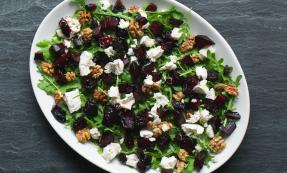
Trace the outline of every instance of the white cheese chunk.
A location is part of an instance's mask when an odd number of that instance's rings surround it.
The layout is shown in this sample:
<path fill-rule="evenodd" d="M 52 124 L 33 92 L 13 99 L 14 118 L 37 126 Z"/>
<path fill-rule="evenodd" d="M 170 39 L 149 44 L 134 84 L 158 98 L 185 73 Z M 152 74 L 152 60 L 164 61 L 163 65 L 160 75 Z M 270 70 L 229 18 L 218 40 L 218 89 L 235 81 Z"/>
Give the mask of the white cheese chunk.
<path fill-rule="evenodd" d="M 169 71 L 174 70 L 177 68 L 176 62 L 177 60 L 177 57 L 173 55 L 172 55 L 168 58 L 170 58 L 170 61 L 165 64 L 165 65 L 160 68 L 160 70 L 171 70 Z"/>
<path fill-rule="evenodd" d="M 90 67 L 96 64 L 93 61 L 93 56 L 90 52 L 86 51 L 84 51 L 80 56 L 79 68 L 80 72 L 80 76 L 85 76 L 89 74 L 90 74 L 91 70 Z"/>
<path fill-rule="evenodd" d="M 109 162 L 115 158 L 121 151 L 121 147 L 119 143 L 112 143 L 110 144 L 105 147 L 104 147 L 103 151 L 102 156 L 105 160 Z"/>
<path fill-rule="evenodd" d="M 145 45 L 145 47 L 149 47 L 149 48 L 154 46 L 155 44 L 155 40 L 151 38 L 148 36 L 143 36 L 140 41 L 140 44 Z"/>
<path fill-rule="evenodd" d="M 147 78 L 144 79 L 144 85 L 149 86 L 153 85 L 154 81 L 153 83 L 152 77 L 153 76 L 149 75 L 145 77 Z"/>
<path fill-rule="evenodd" d="M 140 133 L 140 137 L 145 138 L 151 138 L 153 136 L 153 132 L 149 130 L 141 130 Z"/>
<path fill-rule="evenodd" d="M 204 48 L 200 50 L 199 51 L 199 52 L 202 56 L 207 57 L 207 54 L 208 50 L 212 53 L 216 52 L 216 48 L 213 46 L 209 46 L 211 47 Z"/>
<path fill-rule="evenodd" d="M 156 141 L 156 138 L 152 137 L 147 139 L 149 139 L 149 141 L 154 142 Z"/>
<path fill-rule="evenodd" d="M 211 125 L 208 125 L 206 129 L 206 133 L 209 138 L 213 138 L 214 137 L 214 133 L 213 129 Z"/>
<path fill-rule="evenodd" d="M 126 165 L 136 168 L 137 166 L 138 161 L 139 163 L 139 159 L 136 154 L 129 154 L 131 155 L 127 155 L 126 158 L 127 158 Z"/>
<path fill-rule="evenodd" d="M 67 92 L 64 95 L 64 100 L 66 103 L 68 107 L 70 113 L 76 112 L 77 111 L 81 108 L 81 104 L 80 93 L 78 89 L 75 89 L 75 90 Z"/>
<path fill-rule="evenodd" d="M 131 62 L 137 61 L 139 59 L 137 57 L 133 56 L 131 56 L 130 61 Z"/>
<path fill-rule="evenodd" d="M 203 79 L 203 80 L 207 79 L 207 69 L 206 68 L 201 66 L 197 66 L 195 70 L 196 72 L 197 77 Z"/>
<path fill-rule="evenodd" d="M 125 98 L 118 101 L 118 103 L 119 103 L 121 107 L 126 109 L 131 110 L 132 107 L 135 102 L 135 97 L 134 99 L 133 93 L 129 93 L 131 94 L 126 94 Z"/>
<path fill-rule="evenodd" d="M 64 44 L 67 48 L 71 48 L 72 46 L 72 41 L 65 39 L 64 40 L 63 44 L 64 42 Z"/>
<path fill-rule="evenodd" d="M 195 146 L 195 148 L 198 152 L 202 151 L 202 147 L 198 144 Z"/>
<path fill-rule="evenodd" d="M 105 54 L 109 57 L 110 57 L 114 56 L 116 52 L 111 45 L 110 47 L 109 47 L 105 49 L 104 50 Z"/>
<path fill-rule="evenodd" d="M 124 19 L 120 19 L 118 26 L 119 28 L 124 29 L 128 28 L 129 26 L 129 21 L 125 21 Z"/>
<path fill-rule="evenodd" d="M 174 28 L 171 33 L 171 37 L 176 40 L 177 40 L 181 37 L 182 33 L 181 33 L 179 28 Z"/>
<path fill-rule="evenodd" d="M 102 10 L 106 10 L 110 8 L 111 7 L 111 3 L 107 0 L 100 0 L 101 8 Z"/>
<path fill-rule="evenodd" d="M 56 32 L 57 36 L 62 37 L 60 38 L 65 38 L 65 37 L 61 29 L 57 29 Z"/>
<path fill-rule="evenodd" d="M 215 100 L 216 99 L 215 90 L 212 88 L 207 92 L 206 97 L 208 99 Z"/>
<path fill-rule="evenodd" d="M 174 169 L 176 165 L 177 161 L 177 159 L 173 156 L 169 157 L 164 157 L 161 159 L 160 166 L 165 169 Z"/>
<path fill-rule="evenodd" d="M 129 56 L 133 56 L 134 54 L 134 52 L 132 48 L 129 48 L 127 53 Z"/>
<path fill-rule="evenodd" d="M 117 59 L 112 62 L 107 63 L 104 68 L 105 68 L 104 72 L 107 73 L 113 73 L 117 75 L 119 75 L 123 73 L 124 65 L 123 61 L 121 59 Z"/>
<path fill-rule="evenodd" d="M 161 47 L 162 46 L 157 46 L 159 47 L 149 49 L 147 52 L 147 58 L 151 60 L 150 61 L 154 62 L 160 57 L 163 55 L 164 51 Z"/>
<path fill-rule="evenodd" d="M 200 126 L 202 125 L 194 124 L 182 124 L 181 127 L 182 129 L 187 135 L 192 134 L 196 134 L 198 135 L 203 134 L 204 130 L 204 127 Z"/>
<path fill-rule="evenodd" d="M 109 90 L 108 91 L 108 96 L 113 99 L 118 99 L 120 97 L 119 88 L 116 86 L 111 86 Z"/>
<path fill-rule="evenodd" d="M 76 33 L 80 32 L 81 28 L 81 25 L 79 21 L 78 20 L 78 19 L 73 18 L 69 16 L 65 17 L 64 18 L 64 19 L 67 23 L 71 31 L 70 37 L 73 37 Z"/>
<path fill-rule="evenodd" d="M 199 82 L 193 89 L 194 92 L 200 94 L 207 94 L 209 91 L 209 89 L 207 85 L 207 80 L 203 80 Z"/>
<path fill-rule="evenodd" d="M 212 115 L 211 115 L 209 111 L 205 109 L 199 111 L 200 113 L 200 117 L 201 121 L 206 122 L 212 118 L 214 116 Z"/>
<path fill-rule="evenodd" d="M 96 128 L 93 128 L 89 130 L 92 138 L 96 140 L 98 140 L 100 138 L 101 134 L 99 130 L 97 129 L 99 128 L 94 127 Z"/>
<path fill-rule="evenodd" d="M 162 93 L 158 92 L 159 93 L 155 93 L 153 97 L 156 101 L 156 103 L 155 103 L 158 108 L 162 106 L 162 107 L 166 106 L 169 102 L 168 98 L 164 95 Z"/>
<path fill-rule="evenodd" d="M 148 21 L 146 24 L 142 26 L 142 29 L 147 29 L 150 25 L 150 23 Z"/>
<path fill-rule="evenodd" d="M 200 112 L 199 111 L 195 111 L 197 112 L 193 112 L 195 113 L 191 115 L 192 116 L 185 121 L 188 123 L 197 123 L 200 119 Z"/>
<path fill-rule="evenodd" d="M 138 11 L 141 16 L 147 18 L 147 14 L 144 10 L 140 8 L 139 11 Z"/>

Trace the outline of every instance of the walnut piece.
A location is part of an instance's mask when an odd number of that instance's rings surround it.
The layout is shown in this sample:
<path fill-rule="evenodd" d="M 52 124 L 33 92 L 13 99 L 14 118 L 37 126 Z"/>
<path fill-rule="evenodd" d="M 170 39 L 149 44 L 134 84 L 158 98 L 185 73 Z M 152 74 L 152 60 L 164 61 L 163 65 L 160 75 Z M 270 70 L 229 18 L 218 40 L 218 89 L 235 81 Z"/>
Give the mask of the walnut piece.
<path fill-rule="evenodd" d="M 196 54 L 192 54 L 194 55 L 191 55 L 192 62 L 195 64 L 199 62 L 201 59 L 200 60 L 200 55 Z"/>
<path fill-rule="evenodd" d="M 227 87 L 227 85 L 222 83 L 219 83 L 215 85 L 214 88 L 218 90 L 223 89 L 226 87 Z"/>
<path fill-rule="evenodd" d="M 224 150 L 224 149 L 226 145 L 224 140 L 221 136 L 217 136 L 213 138 L 212 137 L 212 141 L 211 139 L 209 145 L 216 153 L 218 153 Z"/>
<path fill-rule="evenodd" d="M 93 96 L 95 100 L 95 101 L 102 102 L 106 102 L 108 98 L 107 97 L 107 93 L 106 95 L 105 91 L 103 91 L 96 89 L 94 92 Z"/>
<path fill-rule="evenodd" d="M 153 94 L 152 89 L 152 87 L 143 85 L 141 88 L 142 92 L 146 94 L 151 95 Z"/>
<path fill-rule="evenodd" d="M 178 161 L 176 165 L 176 169 L 177 167 L 176 172 L 177 173 L 182 173 L 184 170 L 185 164 L 186 163 L 182 161 Z"/>
<path fill-rule="evenodd" d="M 130 33 L 133 37 L 142 36 L 144 35 L 144 32 L 141 28 L 139 24 L 139 23 L 134 20 L 133 20 L 131 21 L 130 22 L 129 27 L 129 31 Z"/>
<path fill-rule="evenodd" d="M 91 67 L 91 71 L 92 69 L 91 73 L 94 78 L 98 78 L 99 77 L 103 74 L 103 70 L 101 66 L 99 65 L 95 65 Z"/>
<path fill-rule="evenodd" d="M 147 128 L 150 130 L 151 130 L 157 127 L 158 126 L 154 125 L 156 124 L 151 121 L 150 120 L 147 124 Z"/>
<path fill-rule="evenodd" d="M 185 53 L 186 52 L 190 51 L 193 47 L 195 43 L 195 36 L 193 35 L 191 36 L 189 36 L 182 44 L 180 48 L 181 52 Z"/>
<path fill-rule="evenodd" d="M 79 142 L 84 143 L 86 143 L 89 139 L 90 141 L 91 135 L 89 129 L 85 128 L 81 130 L 79 130 L 76 134 L 76 136 Z"/>
<path fill-rule="evenodd" d="M 63 93 L 62 95 L 61 91 L 57 90 L 54 92 L 54 97 L 56 104 L 60 103 L 61 102 L 63 98 Z"/>
<path fill-rule="evenodd" d="M 129 13 L 135 13 L 139 12 L 139 8 L 140 10 L 139 6 L 133 5 L 129 7 L 128 10 Z"/>
<path fill-rule="evenodd" d="M 80 11 L 79 14 L 78 19 L 81 24 L 84 24 L 90 21 L 91 17 L 91 14 L 88 12 L 84 11 Z"/>
<path fill-rule="evenodd" d="M 187 151 L 183 149 L 180 149 L 178 155 L 178 157 L 181 161 L 186 162 L 186 160 L 189 155 Z"/>
<path fill-rule="evenodd" d="M 225 87 L 224 90 L 225 92 L 232 96 L 237 96 L 238 94 L 238 90 L 236 86 L 232 85 L 229 85 Z"/>
<path fill-rule="evenodd" d="M 86 28 L 81 31 L 81 35 L 85 41 L 86 39 L 87 41 L 92 40 L 93 34 L 93 30 L 90 28 Z"/>
<path fill-rule="evenodd" d="M 157 127 L 152 130 L 155 137 L 157 137 L 161 136 L 162 132 L 162 130 L 158 127 Z"/>
<path fill-rule="evenodd" d="M 173 98 L 177 101 L 181 101 L 184 96 L 183 92 L 178 92 L 174 94 L 173 93 Z"/>
<path fill-rule="evenodd" d="M 42 62 L 41 65 L 41 69 L 42 67 L 43 72 L 51 76 L 53 75 L 54 71 L 53 65 L 46 62 Z"/>
<path fill-rule="evenodd" d="M 160 89 L 160 83 L 153 83 L 152 87 L 151 85 L 152 90 L 156 90 Z"/>
<path fill-rule="evenodd" d="M 76 74 L 73 72 L 68 72 L 65 74 L 65 78 L 68 80 L 66 81 L 74 81 L 76 78 Z"/>

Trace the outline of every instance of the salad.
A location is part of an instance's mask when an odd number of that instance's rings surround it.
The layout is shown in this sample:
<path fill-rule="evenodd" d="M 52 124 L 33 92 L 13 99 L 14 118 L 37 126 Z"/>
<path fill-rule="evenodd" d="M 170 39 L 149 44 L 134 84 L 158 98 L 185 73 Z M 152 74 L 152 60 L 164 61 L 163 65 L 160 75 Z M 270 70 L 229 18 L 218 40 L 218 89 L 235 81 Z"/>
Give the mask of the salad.
<path fill-rule="evenodd" d="M 38 87 L 55 98 L 55 104 L 51 111 L 56 120 L 71 128 L 79 142 L 84 143 L 90 142 L 98 146 L 98 151 L 108 163 L 117 158 L 123 164 L 136 169 L 140 172 L 145 172 L 151 169 L 159 170 L 163 173 L 181 172 L 191 172 L 202 169 L 204 165 L 208 166 L 216 154 L 222 152 L 227 145 L 225 139 L 236 129 L 236 121 L 240 119 L 240 114 L 236 112 L 233 103 L 238 95 L 238 87 L 240 83 L 241 75 L 235 79 L 231 78 L 232 66 L 223 65 L 223 59 L 216 58 L 215 51 L 215 44 L 208 36 L 192 34 L 186 17 L 174 7 L 164 10 L 158 10 L 158 6 L 153 3 L 147 4 L 143 7 L 135 5 L 127 7 L 119 0 L 112 4 L 108 1 L 102 0 L 92 3 L 88 3 L 84 0 L 71 0 L 79 7 L 73 16 L 64 16 L 59 22 L 59 26 L 52 39 L 40 41 L 37 45 L 39 49 L 35 54 L 34 59 L 42 78 L 38 83 Z"/>

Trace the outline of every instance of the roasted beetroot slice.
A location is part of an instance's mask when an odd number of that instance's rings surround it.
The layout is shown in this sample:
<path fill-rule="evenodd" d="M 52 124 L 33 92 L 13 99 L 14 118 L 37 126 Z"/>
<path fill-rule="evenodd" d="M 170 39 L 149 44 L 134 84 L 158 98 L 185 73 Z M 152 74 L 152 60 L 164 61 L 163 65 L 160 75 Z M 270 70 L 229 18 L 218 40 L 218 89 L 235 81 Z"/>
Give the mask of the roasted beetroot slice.
<path fill-rule="evenodd" d="M 55 44 L 50 47 L 49 50 L 49 51 L 52 55 L 53 56 L 59 56 L 65 53 L 66 53 L 66 48 L 64 44 L 60 43 L 59 44 Z"/>
<path fill-rule="evenodd" d="M 66 113 L 59 105 L 55 105 L 52 109 L 51 111 L 56 120 L 60 122 L 61 123 L 65 123 L 66 121 Z"/>
<path fill-rule="evenodd" d="M 71 30 L 67 22 L 64 18 L 62 18 L 59 23 L 59 26 L 64 36 L 69 38 L 71 34 Z"/>
<path fill-rule="evenodd" d="M 194 48 L 196 48 L 200 50 L 200 49 L 205 48 L 207 47 L 215 44 L 208 36 L 204 35 L 197 35 L 195 38 L 195 43 Z"/>
<path fill-rule="evenodd" d="M 114 39 L 114 40 L 112 44 L 114 50 L 116 51 L 120 51 L 127 52 L 129 48 L 128 44 L 126 40 L 126 39 L 121 38 L 118 38 Z"/>
<path fill-rule="evenodd" d="M 214 82 L 218 80 L 218 72 L 214 70 L 209 70 L 208 73 L 207 80 Z"/>
<path fill-rule="evenodd" d="M 125 29 L 116 28 L 115 33 L 116 36 L 120 38 L 125 38 L 125 39 L 129 37 L 129 34 L 127 30 Z"/>
<path fill-rule="evenodd" d="M 201 151 L 198 153 L 197 154 L 194 161 L 194 167 L 198 170 L 202 169 L 202 167 L 203 167 L 206 156 L 206 155 L 205 151 Z"/>
<path fill-rule="evenodd" d="M 185 56 L 185 57 L 181 59 L 181 64 L 183 64 L 189 66 L 193 66 L 193 62 L 190 56 L 191 55 L 189 55 Z"/>
<path fill-rule="evenodd" d="M 214 102 L 217 107 L 220 107 L 224 105 L 226 101 L 226 100 L 225 96 L 221 95 L 218 95 L 215 100 Z"/>
<path fill-rule="evenodd" d="M 193 154 L 192 153 L 194 149 L 196 144 L 195 140 L 194 140 L 188 136 L 181 134 L 180 134 L 176 136 L 176 141 L 180 143 L 179 144 L 181 148 L 186 150 L 189 154 Z"/>
<path fill-rule="evenodd" d="M 115 4 L 114 5 L 113 11 L 116 12 L 121 12 L 125 10 L 126 9 L 121 0 L 116 0 Z"/>
<path fill-rule="evenodd" d="M 121 115 L 120 119 L 121 118 L 122 127 L 127 130 L 133 130 L 135 127 L 135 116 L 133 112 L 131 111 L 126 111 Z"/>
<path fill-rule="evenodd" d="M 36 63 L 40 63 L 40 62 L 44 61 L 44 57 L 43 52 L 39 51 L 37 52 L 36 52 L 34 56 L 34 60 Z"/>
<path fill-rule="evenodd" d="M 96 64 L 101 65 L 103 67 L 110 61 L 112 60 L 103 52 L 97 52 L 93 60 Z"/>
<path fill-rule="evenodd" d="M 87 102 L 83 108 L 83 111 L 85 114 L 86 115 L 89 117 L 93 117 L 97 115 L 98 111 L 98 109 L 96 101 L 92 98 L 90 98 Z"/>
<path fill-rule="evenodd" d="M 152 62 L 150 62 L 142 66 L 142 73 L 144 73 L 146 75 L 152 75 L 153 72 L 155 68 L 155 64 Z"/>
<path fill-rule="evenodd" d="M 153 82 L 157 82 L 161 80 L 161 74 L 158 72 L 153 72 L 151 73 Z"/>
<path fill-rule="evenodd" d="M 84 117 L 80 117 L 76 119 L 72 126 L 73 131 L 76 133 L 78 131 L 83 129 L 87 127 L 87 122 L 85 118 Z"/>
<path fill-rule="evenodd" d="M 146 51 L 144 47 L 144 46 L 141 45 L 140 47 L 136 48 L 133 49 L 135 56 L 141 61 L 145 59 L 146 57 Z"/>
<path fill-rule="evenodd" d="M 124 143 L 128 148 L 132 148 L 134 145 L 134 135 L 133 137 L 132 133 L 128 132 L 126 133 L 125 134 L 124 139 Z"/>
<path fill-rule="evenodd" d="M 54 68 L 63 68 L 67 65 L 68 61 L 68 55 L 65 53 L 62 54 L 56 57 L 53 63 Z"/>
<path fill-rule="evenodd" d="M 169 136 L 165 134 L 161 135 L 161 136 L 157 138 L 157 144 L 161 150 L 163 150 L 167 149 L 168 145 L 169 147 L 170 140 Z"/>
<path fill-rule="evenodd" d="M 104 147 L 105 147 L 114 141 L 114 137 L 112 133 L 110 132 L 104 132 L 101 137 L 99 141 L 99 146 L 103 148 Z"/>
<path fill-rule="evenodd" d="M 172 17 L 172 18 L 169 19 L 169 23 L 174 27 L 179 27 L 183 24 L 183 20 L 180 20 Z"/>
<path fill-rule="evenodd" d="M 140 69 L 141 71 L 140 66 L 136 61 L 133 61 L 130 65 L 129 71 L 131 75 L 133 78 L 133 80 L 134 78 L 135 80 L 140 73 Z"/>
<path fill-rule="evenodd" d="M 164 29 L 164 25 L 161 23 L 157 21 L 155 21 L 151 23 L 150 28 L 150 29 L 154 36 L 161 36 L 161 34 L 162 34 Z"/>
<path fill-rule="evenodd" d="M 87 91 L 91 91 L 96 87 L 97 83 L 96 79 L 95 79 L 90 76 L 85 76 L 81 78 L 81 84 L 84 90 L 85 89 Z"/>
<path fill-rule="evenodd" d="M 118 26 L 119 22 L 119 19 L 115 17 L 109 17 L 105 18 L 105 19 L 101 21 L 101 27 L 104 32 L 106 29 L 114 29 Z"/>
<path fill-rule="evenodd" d="M 113 38 L 112 37 L 108 35 L 109 36 L 104 36 L 100 38 L 99 39 L 100 46 L 103 48 L 108 48 L 106 47 L 112 46 L 113 42 Z"/>
<path fill-rule="evenodd" d="M 176 110 L 175 112 L 174 110 L 174 124 L 178 126 L 181 126 L 184 122 L 185 124 L 185 118 L 183 112 L 181 111 Z"/>
<path fill-rule="evenodd" d="M 123 164 L 125 164 L 127 160 L 126 154 L 122 153 L 121 152 L 118 156 L 119 161 Z"/>
<path fill-rule="evenodd" d="M 219 117 L 217 116 L 215 116 L 211 118 L 208 122 L 212 127 L 215 133 L 217 133 L 218 132 L 221 125 L 221 122 Z"/>
<path fill-rule="evenodd" d="M 86 10 L 92 12 L 96 10 L 97 8 L 96 4 L 92 3 L 88 4 L 85 6 L 85 8 Z"/>
<path fill-rule="evenodd" d="M 73 64 L 74 65 L 78 65 L 80 60 L 80 54 L 79 53 L 74 51 L 70 51 L 69 53 L 68 51 L 68 58 L 69 62 Z"/>
<path fill-rule="evenodd" d="M 147 18 L 144 17 L 139 14 L 139 15 L 136 16 L 135 19 L 139 24 L 141 27 L 148 23 L 148 22 Z"/>
<path fill-rule="evenodd" d="M 57 83 L 63 85 L 67 83 L 68 82 L 65 76 L 64 70 L 57 68 L 55 69 L 54 70 L 53 77 L 54 77 Z"/>
<path fill-rule="evenodd" d="M 95 40 L 97 40 L 102 37 L 103 37 L 103 33 L 101 29 L 101 26 L 98 26 L 94 28 L 93 31 L 93 36 Z"/>
<path fill-rule="evenodd" d="M 153 3 L 151 3 L 146 7 L 145 11 L 149 11 L 153 12 L 157 11 L 157 5 Z"/>
<path fill-rule="evenodd" d="M 111 74 L 103 74 L 102 77 L 103 83 L 106 85 L 111 85 L 115 83 L 115 77 Z"/>
<path fill-rule="evenodd" d="M 236 126 L 235 122 L 231 121 L 229 121 L 226 125 L 220 128 L 221 131 L 224 137 L 227 137 L 231 135 L 236 128 Z"/>
<path fill-rule="evenodd" d="M 233 112 L 229 110 L 229 111 L 226 112 L 225 115 L 227 118 L 237 120 L 241 119 L 241 115 L 237 112 Z"/>
<path fill-rule="evenodd" d="M 138 148 L 145 150 L 152 150 L 155 146 L 155 142 L 150 141 L 148 138 L 140 138 L 137 140 Z"/>
<path fill-rule="evenodd" d="M 123 83 L 119 84 L 118 88 L 119 86 L 119 92 L 122 93 L 127 94 L 133 92 L 135 88 L 134 85 L 133 85 L 126 83 Z"/>

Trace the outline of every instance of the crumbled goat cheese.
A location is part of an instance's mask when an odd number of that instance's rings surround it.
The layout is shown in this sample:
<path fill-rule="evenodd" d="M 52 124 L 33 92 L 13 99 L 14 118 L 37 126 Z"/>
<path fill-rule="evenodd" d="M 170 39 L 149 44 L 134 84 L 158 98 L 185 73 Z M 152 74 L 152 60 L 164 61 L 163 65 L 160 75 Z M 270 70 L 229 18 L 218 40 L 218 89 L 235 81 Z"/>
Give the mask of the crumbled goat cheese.
<path fill-rule="evenodd" d="M 174 28 L 171 33 L 171 37 L 176 40 L 177 40 L 181 37 L 182 33 L 181 33 L 179 28 Z"/>
<path fill-rule="evenodd" d="M 121 147 L 119 143 L 112 143 L 110 144 L 105 147 L 104 147 L 103 151 L 102 156 L 105 160 L 109 162 L 115 158 L 121 151 Z"/>
<path fill-rule="evenodd" d="M 90 52 L 84 51 L 80 56 L 79 68 L 80 72 L 80 76 L 85 76 L 89 74 L 90 74 L 91 70 L 90 67 L 96 64 L 93 61 L 93 56 Z"/>
<path fill-rule="evenodd" d="M 207 91 L 206 98 L 208 99 L 215 100 L 216 98 L 215 91 L 212 87 L 209 91 L 208 93 Z"/>
<path fill-rule="evenodd" d="M 166 106 L 169 102 L 168 98 L 164 95 L 162 93 L 158 92 L 159 93 L 155 93 L 153 97 L 156 101 L 156 103 L 154 103 L 158 106 L 156 107 L 161 107 L 162 105 L 162 107 Z"/>
<path fill-rule="evenodd" d="M 196 113 L 195 111 L 193 115 L 192 113 L 192 116 L 185 121 L 188 123 L 197 123 L 200 119 L 200 115 L 199 111 L 196 111 Z"/>
<path fill-rule="evenodd" d="M 120 144 L 123 144 L 124 142 L 124 138 L 122 138 L 119 140 Z"/>
<path fill-rule="evenodd" d="M 200 113 L 200 117 L 201 121 L 206 122 L 212 118 L 214 116 L 212 115 L 211 115 L 209 111 L 205 109 L 199 111 Z"/>
<path fill-rule="evenodd" d="M 149 49 L 147 52 L 147 58 L 151 60 L 150 61 L 154 62 L 160 57 L 161 57 L 164 52 L 164 50 L 160 47 L 162 46 L 157 46 L 159 47 Z"/>
<path fill-rule="evenodd" d="M 114 100 L 119 98 L 120 97 L 119 88 L 115 86 L 111 86 L 109 90 L 108 91 L 108 96 L 113 99 L 114 99 Z"/>
<path fill-rule="evenodd" d="M 127 53 L 129 56 L 133 56 L 134 54 L 134 52 L 132 48 L 129 48 Z"/>
<path fill-rule="evenodd" d="M 96 128 L 93 128 L 89 130 L 92 138 L 96 140 L 98 140 L 100 138 L 101 134 L 99 130 L 97 129 L 99 128 L 94 127 Z"/>
<path fill-rule="evenodd" d="M 121 59 L 117 59 L 112 62 L 107 63 L 104 68 L 105 68 L 104 72 L 107 73 L 113 73 L 117 75 L 119 75 L 123 73 L 124 68 L 124 64 L 122 60 Z"/>
<path fill-rule="evenodd" d="M 65 39 L 64 38 L 64 42 L 63 42 L 66 47 L 68 48 L 72 47 L 72 41 Z"/>
<path fill-rule="evenodd" d="M 111 3 L 107 0 L 100 0 L 100 4 L 102 5 L 101 8 L 102 10 L 106 10 L 111 7 Z"/>
<path fill-rule="evenodd" d="M 68 17 L 64 17 L 64 19 L 67 23 L 71 31 L 70 37 L 73 37 L 76 33 L 80 32 L 81 28 L 81 24 L 80 23 L 77 19 L 67 16 Z"/>
<path fill-rule="evenodd" d="M 116 52 L 111 45 L 110 47 L 109 47 L 105 49 L 104 50 L 105 54 L 109 57 L 110 57 L 114 56 Z"/>
<path fill-rule="evenodd" d="M 78 89 L 75 89 L 75 90 L 67 92 L 64 95 L 64 99 L 68 107 L 70 113 L 76 112 L 77 111 L 81 108 L 81 104 L 80 93 Z"/>
<path fill-rule="evenodd" d="M 56 32 L 57 36 L 62 37 L 60 38 L 65 38 L 65 37 L 61 29 L 57 29 Z"/>
<path fill-rule="evenodd" d="M 156 141 L 156 138 L 152 137 L 147 139 L 150 139 L 148 140 L 152 142 Z"/>
<path fill-rule="evenodd" d="M 197 66 L 195 70 L 196 72 L 197 77 L 203 79 L 203 80 L 207 79 L 207 69 L 206 68 L 201 66 Z"/>
<path fill-rule="evenodd" d="M 126 109 L 131 110 L 132 107 L 135 102 L 135 97 L 134 99 L 133 93 L 129 93 L 131 94 L 126 94 L 124 99 L 119 100 L 118 103 L 119 103 L 121 107 Z"/>
<path fill-rule="evenodd" d="M 138 60 L 138 58 L 134 56 L 131 56 L 130 58 L 130 62 L 133 62 Z"/>
<path fill-rule="evenodd" d="M 202 147 L 198 144 L 195 146 L 195 148 L 198 152 L 202 151 Z"/>
<path fill-rule="evenodd" d="M 208 125 L 206 129 L 206 133 L 209 138 L 213 138 L 214 137 L 214 133 L 213 129 L 211 125 Z"/>
<path fill-rule="evenodd" d="M 124 19 L 120 19 L 118 27 L 122 29 L 125 29 L 129 27 L 129 21 L 125 21 Z"/>
<path fill-rule="evenodd" d="M 207 80 L 203 80 L 199 82 L 193 89 L 194 92 L 200 94 L 205 94 L 206 95 L 209 91 L 209 89 L 207 85 Z"/>
<path fill-rule="evenodd" d="M 176 62 L 177 60 L 177 57 L 173 55 L 171 56 L 170 57 L 170 61 L 165 64 L 165 65 L 160 68 L 160 70 L 171 70 L 169 71 L 174 70 L 177 68 Z"/>
<path fill-rule="evenodd" d="M 140 9 L 138 10 L 140 11 L 138 11 L 141 16 L 147 18 L 147 14 L 144 10 Z"/>
<path fill-rule="evenodd" d="M 139 163 L 139 159 L 136 154 L 129 154 L 131 155 L 127 155 L 126 158 L 127 158 L 126 165 L 136 168 L 137 166 L 138 161 Z"/>
<path fill-rule="evenodd" d="M 204 48 L 200 50 L 199 51 L 199 52 L 202 56 L 207 57 L 207 54 L 208 50 L 212 53 L 216 52 L 216 48 L 213 46 L 209 46 L 211 47 Z"/>
<path fill-rule="evenodd" d="M 144 85 L 147 86 L 151 86 L 156 83 L 158 84 L 162 82 L 161 81 L 153 82 L 152 76 L 151 75 L 147 75 L 145 79 L 144 80 Z"/>
<path fill-rule="evenodd" d="M 140 133 L 140 137 L 145 138 L 151 138 L 153 136 L 153 132 L 149 130 L 141 130 Z"/>
<path fill-rule="evenodd" d="M 145 47 L 149 47 L 149 48 L 154 46 L 155 44 L 155 40 L 151 38 L 148 36 L 143 36 L 140 41 L 140 44 L 147 46 Z"/>
<path fill-rule="evenodd" d="M 203 133 L 204 131 L 204 127 L 200 126 L 202 125 L 194 124 L 182 124 L 181 127 L 184 132 L 188 135 L 192 133 L 198 134 L 199 135 Z"/>
<path fill-rule="evenodd" d="M 165 157 L 165 155 L 161 160 L 160 165 L 162 168 L 167 169 L 174 169 L 175 165 L 176 167 L 177 159 L 173 156 L 169 157 Z"/>

